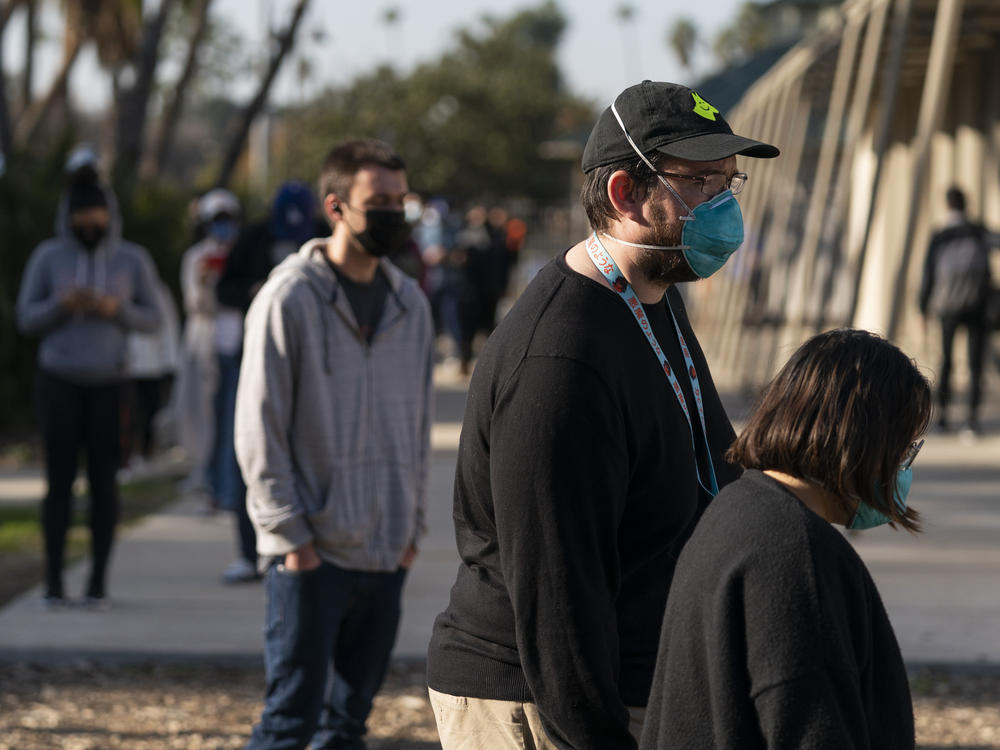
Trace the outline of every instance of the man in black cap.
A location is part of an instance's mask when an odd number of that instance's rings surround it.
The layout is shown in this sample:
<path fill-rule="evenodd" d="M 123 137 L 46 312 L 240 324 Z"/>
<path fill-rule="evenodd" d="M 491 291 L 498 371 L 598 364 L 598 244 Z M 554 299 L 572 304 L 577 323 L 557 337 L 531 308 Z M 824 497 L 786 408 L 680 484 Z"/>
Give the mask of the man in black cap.
<path fill-rule="evenodd" d="M 428 657 L 428 682 L 444 750 L 457 747 L 634 748 L 639 735 L 655 662 L 661 620 L 677 554 L 707 502 L 739 472 L 723 458 L 734 436 L 674 283 L 711 276 L 742 243 L 742 218 L 734 196 L 747 182 L 734 156 L 777 157 L 778 149 L 734 134 L 717 109 L 694 91 L 674 84 L 645 81 L 624 91 L 600 117 L 584 150 L 582 200 L 594 232 L 543 268 L 488 342 L 471 381 L 457 467 L 453 513 L 461 563 L 448 608 L 436 620 Z"/>

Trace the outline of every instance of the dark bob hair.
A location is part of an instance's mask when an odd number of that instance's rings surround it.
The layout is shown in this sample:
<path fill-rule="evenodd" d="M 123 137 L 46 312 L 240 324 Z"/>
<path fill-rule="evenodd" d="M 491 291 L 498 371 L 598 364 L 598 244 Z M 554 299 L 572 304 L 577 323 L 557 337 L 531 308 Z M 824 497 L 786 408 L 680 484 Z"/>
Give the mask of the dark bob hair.
<path fill-rule="evenodd" d="M 815 483 L 838 497 L 848 515 L 854 512 L 857 500 L 866 503 L 911 532 L 920 531 L 919 514 L 911 509 L 901 512 L 894 501 L 898 469 L 911 442 L 925 431 L 931 414 L 931 389 L 927 380 L 899 348 L 875 334 L 856 329 L 839 329 L 816 335 L 803 344 L 764 390 L 746 426 L 727 454 L 729 460 L 746 468 L 778 471 Z"/>

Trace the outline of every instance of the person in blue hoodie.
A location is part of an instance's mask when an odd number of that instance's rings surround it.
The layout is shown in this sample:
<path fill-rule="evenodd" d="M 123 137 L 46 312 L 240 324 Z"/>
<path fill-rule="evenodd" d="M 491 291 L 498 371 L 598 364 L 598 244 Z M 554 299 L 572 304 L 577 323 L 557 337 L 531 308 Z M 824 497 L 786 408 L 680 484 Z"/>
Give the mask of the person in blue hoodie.
<path fill-rule="evenodd" d="M 71 159 L 68 189 L 61 201 L 56 236 L 41 243 L 30 256 L 21 282 L 16 307 L 18 329 L 25 335 L 40 337 L 36 383 L 37 410 L 43 439 L 47 489 L 41 512 L 45 552 L 45 605 L 52 608 L 66 604 L 62 572 L 66 536 L 72 512 L 72 491 L 80 448 L 85 449 L 90 497 L 90 520 L 92 563 L 84 601 L 89 608 L 103 608 L 107 604 L 106 575 L 118 514 L 117 473 L 120 443 L 119 413 L 122 387 L 126 377 L 128 331 L 156 331 L 160 323 L 152 261 L 144 248 L 121 239 L 121 223 L 113 193 L 100 183 L 92 160 L 76 165 Z"/>

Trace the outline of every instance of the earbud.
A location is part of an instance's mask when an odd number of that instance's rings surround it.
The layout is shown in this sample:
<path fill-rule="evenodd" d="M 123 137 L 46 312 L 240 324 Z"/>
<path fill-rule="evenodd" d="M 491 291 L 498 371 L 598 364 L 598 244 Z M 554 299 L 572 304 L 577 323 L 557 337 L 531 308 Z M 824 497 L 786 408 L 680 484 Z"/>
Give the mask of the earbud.
<path fill-rule="evenodd" d="M 334 204 L 331 210 L 336 213 L 338 214 L 342 214 L 342 210 L 339 204 Z"/>

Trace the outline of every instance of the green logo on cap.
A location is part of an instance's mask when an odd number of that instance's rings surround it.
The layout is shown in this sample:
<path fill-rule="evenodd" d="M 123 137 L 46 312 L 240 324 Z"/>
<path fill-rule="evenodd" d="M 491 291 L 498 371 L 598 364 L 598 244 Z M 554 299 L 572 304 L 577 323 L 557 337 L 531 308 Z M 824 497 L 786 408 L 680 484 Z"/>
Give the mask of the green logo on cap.
<path fill-rule="evenodd" d="M 700 116 L 711 121 L 715 121 L 716 119 L 715 115 L 719 112 L 719 110 L 699 96 L 698 94 L 692 91 L 692 96 L 694 100 L 695 104 L 693 111 Z"/>

